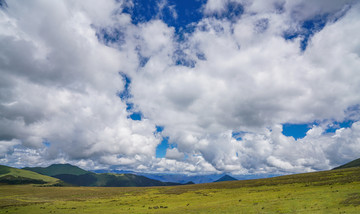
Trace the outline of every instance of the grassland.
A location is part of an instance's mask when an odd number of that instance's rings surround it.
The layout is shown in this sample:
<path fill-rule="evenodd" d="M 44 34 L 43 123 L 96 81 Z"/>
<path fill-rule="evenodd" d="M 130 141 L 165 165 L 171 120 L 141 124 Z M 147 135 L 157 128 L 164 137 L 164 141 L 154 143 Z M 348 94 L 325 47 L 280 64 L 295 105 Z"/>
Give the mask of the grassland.
<path fill-rule="evenodd" d="M 40 187 L 32 185 L 6 185 L 0 186 L 0 213 L 134 213 L 359 213 L 360 207 L 360 167 L 294 175 L 283 176 L 274 178 L 242 181 L 234 181 L 204 184 L 164 187 L 73 187 Z"/>

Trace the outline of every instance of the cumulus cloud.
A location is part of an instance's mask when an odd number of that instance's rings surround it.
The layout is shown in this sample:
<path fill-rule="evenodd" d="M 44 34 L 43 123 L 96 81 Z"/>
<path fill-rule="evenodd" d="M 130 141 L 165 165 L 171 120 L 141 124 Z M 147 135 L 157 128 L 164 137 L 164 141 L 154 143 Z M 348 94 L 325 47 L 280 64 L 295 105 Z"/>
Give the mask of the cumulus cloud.
<path fill-rule="evenodd" d="M 159 139 L 153 135 L 156 126 L 147 120 L 141 121 L 129 121 L 126 105 L 116 94 L 124 89 L 124 83 L 119 72 L 130 67 L 135 67 L 131 63 L 134 59 L 100 43 L 96 35 L 98 25 L 111 25 L 115 20 L 123 18 L 112 14 L 114 10 L 120 7 L 112 1 L 104 2 L 99 6 L 96 2 L 84 5 L 65 1 L 50 4 L 45 1 L 36 1 L 25 5 L 19 2 L 10 2 L 8 11 L 1 11 L 3 32 L 0 38 L 1 52 L 1 59 L 2 91 L 1 96 L 1 138 L 7 140 L 20 140 L 23 146 L 33 149 L 43 149 L 45 141 L 50 145 L 40 156 L 46 159 L 55 159 L 61 156 L 70 160 L 93 159 L 100 164 L 117 164 L 121 165 L 144 160 L 153 156 Z M 124 161 L 129 155 L 133 161 Z M 132 158 L 139 153 L 142 158 Z"/>
<path fill-rule="evenodd" d="M 300 20 L 304 20 L 310 18 L 312 18 L 317 15 L 330 14 L 335 14 L 338 12 L 343 10 L 345 6 L 353 4 L 356 0 L 346 0 L 342 1 L 330 0 L 307 1 L 299 0 L 223 0 L 225 1 L 208 0 L 204 7 L 204 11 L 209 14 L 214 13 L 226 13 L 229 8 L 233 6 L 233 4 L 238 4 L 242 6 L 247 13 L 285 13 L 292 18 Z"/>
<path fill-rule="evenodd" d="M 191 24 L 192 31 L 185 32 L 179 37 L 175 28 L 166 24 L 157 14 L 151 21 L 133 24 L 130 15 L 122 12 L 123 1 L 84 2 L 60 1 L 53 3 L 39 0 L 30 2 L 9 1 L 6 10 L 0 9 L 0 149 L 1 163 L 19 166 L 26 164 L 35 165 L 52 162 L 70 162 L 89 169 L 108 167 L 143 171 L 212 172 L 223 171 L 237 173 L 299 172 L 328 169 L 349 160 L 357 158 L 359 145 L 359 112 L 355 109 L 360 103 L 359 87 L 360 77 L 357 70 L 360 66 L 360 40 L 355 36 L 360 33 L 359 4 L 354 1 L 321 1 L 251 0 L 207 1 L 203 8 L 204 17 L 198 22 Z M 317 121 L 302 140 L 284 136 L 282 132 L 282 123 L 311 123 Z M 176 148 L 168 148 L 164 158 L 156 158 L 156 148 L 164 136 L 169 137 L 169 144 L 176 144 Z M 338 129 L 335 133 L 326 133 L 326 127 L 348 119 L 355 120 L 351 127 Z M 129 115 L 136 111 L 141 111 L 143 118 L 139 121 L 130 120 Z M 117 95 L 127 89 L 130 96 L 122 99 Z M 120 73 L 131 80 L 128 89 Z M 161 134 L 156 133 L 156 125 L 165 127 Z M 313 24 L 319 22 L 319 26 L 303 27 L 307 21 Z M 161 1 L 159 5 L 159 11 L 168 1 Z M 235 137 L 233 133 L 241 133 L 241 137 Z"/>
<path fill-rule="evenodd" d="M 277 139 L 270 138 L 276 128 L 283 123 L 305 123 L 329 120 L 341 121 L 346 119 L 346 112 L 348 108 L 359 103 L 357 74 L 355 69 L 359 59 L 349 56 L 355 53 L 354 48 L 360 45 L 352 39 L 356 32 L 351 26 L 359 24 L 357 20 L 359 7 L 355 5 L 337 22 L 329 21 L 323 29 L 312 37 L 306 50 L 301 50 L 301 37 L 290 40 L 283 37 L 290 24 L 297 25 L 312 15 L 303 15 L 294 21 L 293 12 L 283 13 L 258 10 L 256 15 L 245 12 L 254 10 L 254 2 L 245 4 L 245 11 L 237 21 L 208 17 L 199 22 L 194 32 L 187 37 L 185 51 L 196 63 L 194 67 L 187 67 L 170 64 L 172 56 L 165 52 L 160 54 L 162 58 L 152 57 L 139 73 L 135 74 L 132 90 L 134 102 L 138 104 L 143 113 L 165 127 L 164 133 L 169 136 L 171 141 L 177 143 L 179 151 L 195 155 L 200 154 L 218 170 L 235 171 L 253 169 L 268 171 L 279 169 L 286 171 L 298 171 L 330 168 L 331 157 L 323 154 L 323 149 L 309 141 L 299 143 L 302 156 L 295 154 L 287 156 L 280 148 L 297 148 L 296 141 L 284 136 L 279 131 Z M 240 131 L 252 133 L 245 136 L 250 138 L 244 142 L 235 142 L 231 136 L 231 131 Z M 320 13 L 336 13 L 348 7 L 347 2 L 342 4 L 332 4 Z M 298 1 L 292 9 L 308 3 Z M 350 79 L 338 79 L 346 73 Z M 344 63 L 343 59 L 348 57 L 351 63 Z M 331 63 L 337 63 L 341 68 L 332 66 Z M 215 4 L 210 7 L 223 8 Z M 310 5 L 314 7 L 320 9 L 320 5 Z M 287 8 L 292 5 L 287 3 Z M 335 50 L 333 44 L 337 44 Z"/>
<path fill-rule="evenodd" d="M 10 141 L 0 141 L 0 158 L 4 158 L 6 154 L 10 154 L 13 153 L 14 149 L 13 150 L 14 146 L 15 146 L 20 144 L 19 140 L 12 140 Z"/>
<path fill-rule="evenodd" d="M 171 159 L 180 160 L 180 161 L 184 159 L 184 157 L 185 157 L 183 153 L 179 152 L 177 148 L 173 148 L 171 149 L 167 149 L 166 154 L 166 158 Z"/>

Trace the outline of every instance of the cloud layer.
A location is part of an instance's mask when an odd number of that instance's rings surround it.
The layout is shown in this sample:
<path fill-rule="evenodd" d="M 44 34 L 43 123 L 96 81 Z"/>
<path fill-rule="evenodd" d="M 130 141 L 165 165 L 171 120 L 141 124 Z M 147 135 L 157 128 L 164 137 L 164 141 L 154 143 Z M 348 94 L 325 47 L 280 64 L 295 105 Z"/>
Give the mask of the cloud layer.
<path fill-rule="evenodd" d="M 358 157 L 360 152 L 359 120 L 360 90 L 360 41 L 357 37 L 360 33 L 360 5 L 354 1 L 287 1 L 283 0 L 257 1 L 208 1 L 202 6 L 203 19 L 188 25 L 189 30 L 179 33 L 177 28 L 168 25 L 156 13 L 153 20 L 133 24 L 130 14 L 123 12 L 124 7 L 131 5 L 130 1 L 94 1 L 88 2 L 59 1 L 54 3 L 39 0 L 28 2 L 9 1 L 0 11 L 0 163 L 16 166 L 35 165 L 47 165 L 51 162 L 70 162 L 89 169 L 110 167 L 143 171 L 164 171 L 194 173 L 218 172 L 222 171 L 236 173 L 278 173 L 299 172 L 328 169 Z M 314 124 L 303 139 L 284 136 L 282 132 L 282 124 L 303 123 Z M 168 136 L 170 145 L 164 158 L 156 158 L 156 148 L 163 138 Z M 337 122 L 353 120 L 351 127 L 337 129 L 333 134 L 325 131 Z M 129 116 L 134 112 L 142 112 L 142 120 L 132 120 Z M 131 80 L 129 87 L 125 87 L 124 74 Z M 119 94 L 126 90 L 131 95 L 121 99 Z M 176 11 L 176 6 L 163 2 L 158 6 L 169 5 Z M 157 126 L 165 127 L 161 133 L 156 131 Z"/>

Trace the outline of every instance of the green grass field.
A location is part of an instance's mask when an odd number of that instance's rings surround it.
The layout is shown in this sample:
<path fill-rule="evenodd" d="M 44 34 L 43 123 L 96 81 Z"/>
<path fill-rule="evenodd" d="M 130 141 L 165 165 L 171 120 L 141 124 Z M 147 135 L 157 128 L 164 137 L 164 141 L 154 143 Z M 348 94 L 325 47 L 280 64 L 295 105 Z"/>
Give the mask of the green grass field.
<path fill-rule="evenodd" d="M 13 182 L 14 184 L 19 183 L 27 183 L 25 182 L 32 183 L 37 183 L 42 184 L 53 185 L 61 183 L 62 182 L 58 179 L 51 177 L 42 175 L 31 171 L 20 169 L 0 165 L 0 183 L 7 181 L 8 182 Z"/>
<path fill-rule="evenodd" d="M 319 172 L 284 176 L 273 178 L 242 181 L 235 181 L 192 185 L 165 187 L 74 187 L 42 187 L 31 185 L 0 185 L 0 213 L 106 213 L 360 213 L 360 167 L 353 168 Z"/>

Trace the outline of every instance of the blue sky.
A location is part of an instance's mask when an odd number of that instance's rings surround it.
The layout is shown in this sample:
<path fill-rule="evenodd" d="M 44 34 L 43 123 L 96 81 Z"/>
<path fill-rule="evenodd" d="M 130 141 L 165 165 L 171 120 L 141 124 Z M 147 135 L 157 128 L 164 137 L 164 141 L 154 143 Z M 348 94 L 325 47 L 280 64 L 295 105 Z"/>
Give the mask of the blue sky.
<path fill-rule="evenodd" d="M 354 0 L 337 1 L 333 0 L 306 1 L 302 0 L 184 0 L 116 0 L 76 2 L 60 1 L 52 3 L 42 0 L 27 2 L 1 0 L 0 5 L 0 44 L 0 124 L 0 164 L 15 166 L 43 166 L 53 163 L 71 163 L 87 169 L 115 169 L 148 172 L 198 174 L 221 173 L 244 174 L 275 174 L 304 172 L 330 169 L 358 157 L 360 152 L 360 94 L 359 57 L 360 41 L 356 39 L 360 28 L 360 4 Z"/>

